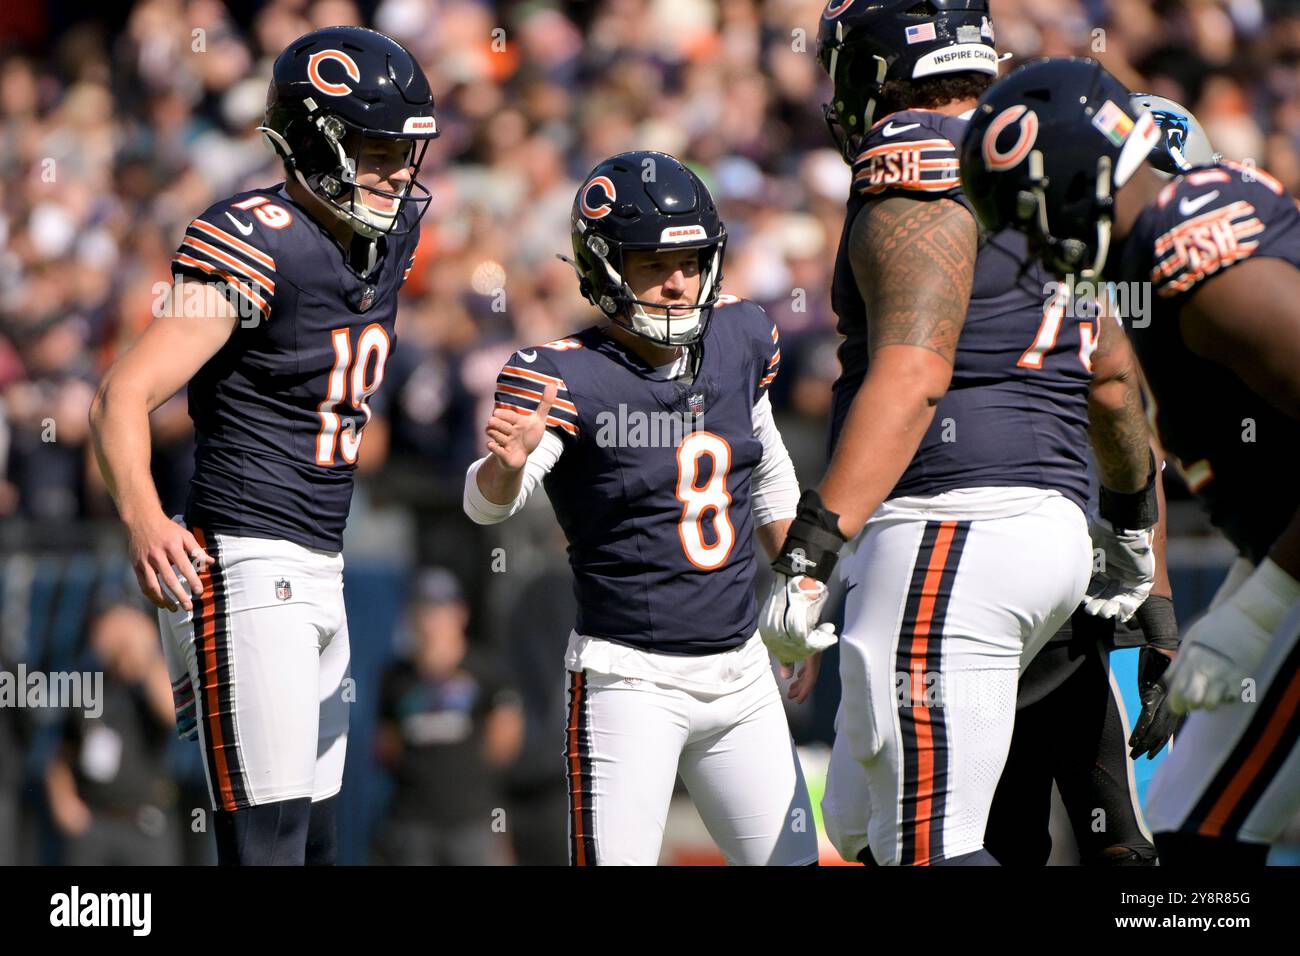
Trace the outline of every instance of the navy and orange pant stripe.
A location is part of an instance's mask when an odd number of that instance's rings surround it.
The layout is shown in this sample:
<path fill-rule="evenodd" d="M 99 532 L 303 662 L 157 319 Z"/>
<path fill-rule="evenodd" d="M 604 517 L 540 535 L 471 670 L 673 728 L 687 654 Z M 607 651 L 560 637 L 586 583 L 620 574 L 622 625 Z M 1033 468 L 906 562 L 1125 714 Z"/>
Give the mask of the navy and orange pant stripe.
<path fill-rule="evenodd" d="M 210 541 L 201 529 L 195 528 L 193 532 L 198 543 L 214 560 L 199 573 L 204 592 L 193 600 L 192 618 L 199 682 L 196 688 L 203 731 L 205 755 L 214 799 L 219 810 L 233 811 L 249 806 L 245 770 L 240 755 L 234 715 L 234 696 L 230 620 L 224 576 L 216 570 L 221 566 L 220 544 L 214 536 Z"/>
<path fill-rule="evenodd" d="M 1211 838 L 1238 839 L 1241 828 L 1265 791 L 1275 778 L 1300 737 L 1300 641 L 1297 641 L 1282 664 L 1263 699 L 1253 706 L 1256 712 L 1229 755 L 1179 830 Z"/>
<path fill-rule="evenodd" d="M 569 706 L 566 740 L 566 754 L 569 789 L 570 832 L 570 863 L 576 866 L 597 866 L 594 830 L 594 817 L 589 718 L 585 672 L 570 673 Z"/>
<path fill-rule="evenodd" d="M 943 831 L 950 780 L 951 743 L 942 698 L 934 699 L 933 694 L 942 692 L 942 635 L 955 576 L 971 523 L 958 521 L 928 521 L 925 526 L 909 585 L 896 653 L 896 688 L 907 691 L 898 695 L 901 738 L 900 766 L 901 802 L 900 830 L 901 844 L 900 865 L 926 865 L 945 856 Z"/>

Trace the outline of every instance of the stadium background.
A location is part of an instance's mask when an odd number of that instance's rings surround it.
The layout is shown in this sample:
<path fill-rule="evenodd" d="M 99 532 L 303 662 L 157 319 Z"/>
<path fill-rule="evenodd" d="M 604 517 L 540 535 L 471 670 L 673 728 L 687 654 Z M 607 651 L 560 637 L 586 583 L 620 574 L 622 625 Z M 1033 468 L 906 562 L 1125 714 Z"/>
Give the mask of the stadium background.
<path fill-rule="evenodd" d="M 686 159 L 712 187 L 729 229 L 725 290 L 760 301 L 782 328 L 784 363 L 772 397 L 803 484 L 820 477 L 829 386 L 836 373 L 829 279 L 850 176 L 822 126 L 827 84 L 813 55 L 820 0 L 604 0 L 600 2 L 437 0 L 222 2 L 215 0 L 109 0 L 94 4 L 13 0 L 0 11 L 0 670 L 98 670 L 88 636 L 93 614 L 137 596 L 113 510 L 88 448 L 86 414 L 99 375 L 143 328 L 187 221 L 218 197 L 283 178 L 258 132 L 271 60 L 290 40 L 314 27 L 346 23 L 373 26 L 398 38 L 420 58 L 433 86 L 442 137 L 431 146 L 423 175 L 434 197 L 399 317 L 400 342 L 368 426 L 346 546 L 346 586 L 356 690 L 340 826 L 344 862 L 371 860 L 393 791 L 376 725 L 383 671 L 410 645 L 408 599 L 421 579 L 452 608 L 463 594 L 474 671 L 523 709 L 523 737 L 499 770 L 469 760 L 440 785 L 473 793 L 479 826 L 492 819 L 491 862 L 563 860 L 562 653 L 573 613 L 562 539 L 543 499 L 507 525 L 480 530 L 459 512 L 464 468 L 477 455 L 496 372 L 513 348 L 556 338 L 591 321 L 569 269 L 553 257 L 568 248 L 567 213 L 579 179 L 599 158 L 629 148 L 659 148 Z M 1019 60 L 1038 55 L 1093 54 L 1128 84 L 1188 104 L 1225 157 L 1258 162 L 1300 196 L 1300 2 L 1279 0 L 992 0 L 999 47 Z M 86 777 L 85 741 L 63 711 L 0 707 L 0 863 L 74 860 L 78 825 L 51 802 L 51 767 L 61 762 Z M 1232 556 L 1174 483 L 1169 556 L 1183 626 L 1206 604 Z M 166 744 L 157 806 L 185 861 L 207 861 L 210 840 L 191 825 L 205 800 L 196 744 Z M 181 510 L 193 446 L 183 393 L 154 413 L 154 474 L 168 513 Z M 832 654 L 813 700 L 790 715 L 815 783 L 838 695 Z M 686 809 L 671 822 L 665 860 L 712 859 Z M 1135 650 L 1115 655 L 1114 674 L 1134 715 Z M 1140 791 L 1153 769 L 1145 760 L 1134 769 Z M 138 812 L 122 825 L 155 834 Z"/>

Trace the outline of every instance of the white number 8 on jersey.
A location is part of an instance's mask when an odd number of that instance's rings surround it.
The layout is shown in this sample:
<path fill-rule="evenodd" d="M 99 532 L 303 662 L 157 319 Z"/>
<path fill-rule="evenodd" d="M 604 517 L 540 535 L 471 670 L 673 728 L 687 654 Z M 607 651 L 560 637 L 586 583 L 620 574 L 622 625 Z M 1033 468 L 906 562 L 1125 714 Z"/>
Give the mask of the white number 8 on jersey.
<path fill-rule="evenodd" d="M 731 461 L 731 448 L 724 438 L 709 432 L 695 432 L 685 437 L 677 449 L 678 474 L 676 496 L 683 504 L 683 513 L 678 526 L 679 534 L 686 557 L 694 566 L 702 570 L 715 570 L 725 563 L 735 542 L 735 532 L 728 513 L 731 497 L 727 489 L 727 477 Z M 708 455 L 713 461 L 709 480 L 702 486 L 697 485 L 700 457 Z M 701 523 L 711 510 L 715 539 L 712 544 L 706 543 Z"/>

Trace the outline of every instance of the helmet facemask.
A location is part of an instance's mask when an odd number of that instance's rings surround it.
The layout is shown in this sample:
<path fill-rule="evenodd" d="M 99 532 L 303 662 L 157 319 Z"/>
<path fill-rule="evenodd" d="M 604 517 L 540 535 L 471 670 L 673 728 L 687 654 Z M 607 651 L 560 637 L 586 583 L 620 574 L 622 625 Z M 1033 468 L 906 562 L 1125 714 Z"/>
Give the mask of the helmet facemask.
<path fill-rule="evenodd" d="M 575 235 L 574 242 L 578 262 L 568 260 L 578 273 L 582 291 L 610 320 L 631 333 L 660 345 L 671 346 L 689 345 L 702 339 L 719 296 L 726 237 L 724 228 L 717 236 L 684 243 L 612 245 L 594 231 L 581 239 Z M 625 278 L 625 253 L 640 251 L 673 252 L 693 248 L 698 250 L 700 285 L 694 304 L 662 303 L 639 299 Z M 579 262 L 586 266 L 586 275 Z"/>
<path fill-rule="evenodd" d="M 878 101 L 888 70 L 888 64 L 884 59 L 864 49 L 861 44 L 845 44 L 843 23 L 836 23 L 835 43 L 822 50 L 822 65 L 832 81 L 832 102 L 822 105 L 824 117 L 833 140 L 845 161 L 851 164 L 856 160 L 862 138 L 874 122 Z"/>
<path fill-rule="evenodd" d="M 317 110 L 309 103 L 313 111 L 307 121 L 318 130 L 307 147 L 296 152 L 287 141 L 272 129 L 261 127 L 285 162 L 286 167 L 308 191 L 320 199 L 329 211 L 360 234 L 369 238 L 387 235 L 404 235 L 412 231 L 427 209 L 432 197 L 429 190 L 417 179 L 430 138 L 412 138 L 374 133 L 356 127 L 340 117 Z M 411 169 L 411 176 L 399 193 L 361 184 L 357 180 L 358 164 L 367 141 L 399 141 L 407 144 L 405 166 Z M 418 212 L 413 222 L 404 228 L 397 227 L 406 203 L 417 203 Z M 393 202 L 391 210 L 376 209 L 365 201 L 368 194 Z"/>
<path fill-rule="evenodd" d="M 1114 209 L 1114 196 L 1139 168 L 1161 136 L 1152 114 L 1144 111 L 1139 117 L 1116 157 L 1103 153 L 1097 159 L 1088 214 L 1084 218 L 1093 222 L 1094 235 L 1087 241 L 1080 238 L 1061 238 L 1053 234 L 1046 192 L 1049 182 L 1045 174 L 1045 162 L 1042 150 L 1032 149 L 1027 159 L 1028 176 L 1017 197 L 1016 217 L 1023 225 L 1032 247 L 1047 269 L 1058 276 L 1074 274 L 1084 281 L 1098 281 L 1103 273 L 1110 248 Z"/>
<path fill-rule="evenodd" d="M 1095 235 L 1090 241 L 1074 238 L 1060 238 L 1053 234 L 1050 222 L 1046 192 L 1047 180 L 1043 173 L 1044 161 L 1042 152 L 1036 148 L 1028 155 L 1029 180 L 1017 198 L 1017 216 L 1026 226 L 1030 249 L 1051 273 L 1059 277 L 1074 274 L 1084 281 L 1096 281 L 1102 273 L 1109 252 L 1113 207 L 1111 158 L 1104 155 L 1098 158 L 1093 202 Z"/>

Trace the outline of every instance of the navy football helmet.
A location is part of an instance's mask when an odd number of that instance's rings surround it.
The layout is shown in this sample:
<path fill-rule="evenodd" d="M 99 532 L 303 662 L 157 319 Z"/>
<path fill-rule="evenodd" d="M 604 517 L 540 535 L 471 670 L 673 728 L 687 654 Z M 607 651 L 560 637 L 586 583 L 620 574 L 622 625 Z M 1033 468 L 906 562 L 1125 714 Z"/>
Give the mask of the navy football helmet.
<path fill-rule="evenodd" d="M 1150 164 L 1162 173 L 1176 175 L 1198 166 L 1218 163 L 1220 156 L 1213 149 L 1206 134 L 1193 114 L 1178 103 L 1167 98 L 1145 93 L 1134 93 L 1131 98 L 1138 108 L 1150 110 L 1161 134 L 1160 142 L 1152 149 L 1149 159 Z"/>
<path fill-rule="evenodd" d="M 1124 185 L 1159 142 L 1160 132 L 1151 113 L 1133 104 L 1128 90 L 1096 62 L 1085 57 L 1033 60 L 998 82 L 981 97 L 963 138 L 960 165 L 962 187 L 983 227 L 994 233 L 1010 226 L 1027 234 L 1032 248 L 1049 271 L 1059 276 L 1074 274 L 1092 281 L 1102 272 L 1109 247 L 1114 192 Z"/>
<path fill-rule="evenodd" d="M 890 79 L 916 79 L 943 74 L 970 71 L 997 75 L 999 59 L 994 49 L 994 32 L 989 12 L 989 0 L 830 0 L 820 17 L 817 57 L 833 83 L 832 103 L 822 105 L 834 141 L 849 164 L 857 158 L 859 140 L 875 121 L 877 105 L 883 85 Z"/>
<path fill-rule="evenodd" d="M 663 152 L 640 150 L 615 155 L 598 164 L 584 179 L 572 208 L 571 235 L 574 258 L 559 257 L 573 266 L 578 275 L 581 293 L 601 310 L 606 317 L 642 337 L 664 345 L 687 345 L 702 339 L 720 292 L 726 232 L 711 194 L 699 177 L 675 158 Z M 624 278 L 626 253 L 634 250 L 698 249 L 700 286 L 696 302 L 681 307 L 639 300 Z"/>
<path fill-rule="evenodd" d="M 421 66 L 403 46 L 380 32 L 356 27 L 331 27 L 309 33 L 292 42 L 276 59 L 268 95 L 264 126 L 260 127 L 284 162 L 286 172 L 323 201 L 328 209 L 363 235 L 403 234 L 412 230 L 429 205 L 430 193 L 416 178 L 429 141 L 439 135 L 431 90 Z M 406 188 L 398 194 L 356 183 L 357 162 L 366 139 L 394 140 L 407 144 L 408 163 L 415 171 Z M 390 211 L 378 210 L 365 203 L 367 193 L 395 201 Z M 419 212 L 409 225 L 399 226 L 406 203 L 417 203 Z"/>

